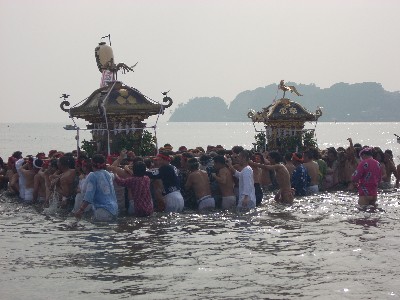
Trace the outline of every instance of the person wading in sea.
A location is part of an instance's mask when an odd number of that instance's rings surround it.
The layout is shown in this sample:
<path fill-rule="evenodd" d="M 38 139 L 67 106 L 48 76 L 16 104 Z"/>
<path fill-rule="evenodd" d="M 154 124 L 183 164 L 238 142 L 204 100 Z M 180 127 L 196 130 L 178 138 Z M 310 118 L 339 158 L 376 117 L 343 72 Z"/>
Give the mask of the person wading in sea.
<path fill-rule="evenodd" d="M 304 154 L 304 161 L 303 166 L 306 168 L 311 180 L 310 186 L 307 189 L 307 195 L 311 195 L 315 194 L 319 192 L 319 186 L 318 188 L 319 180 L 319 167 L 318 163 L 313 160 L 313 155 L 312 151 L 305 151 Z"/>
<path fill-rule="evenodd" d="M 361 160 L 357 167 L 357 168 L 352 177 L 353 182 L 358 186 L 358 192 L 359 196 L 358 205 L 376 205 L 378 189 L 378 185 L 381 180 L 381 168 L 380 163 L 376 160 L 372 158 L 372 148 L 367 147 L 361 150 L 359 155 L 360 155 Z"/>
<path fill-rule="evenodd" d="M 278 192 L 275 196 L 275 201 L 287 204 L 292 204 L 294 199 L 294 191 L 291 187 L 290 175 L 288 170 L 285 165 L 282 164 L 282 156 L 276 151 L 270 151 L 267 157 L 271 165 L 256 164 L 252 163 L 264 169 L 269 170 L 275 171 L 276 179 L 279 188 Z"/>
<path fill-rule="evenodd" d="M 151 170 L 146 173 L 151 179 L 161 179 L 163 184 L 164 189 L 165 211 L 168 212 L 179 212 L 183 210 L 184 204 L 184 200 L 180 191 L 180 188 L 177 168 L 170 164 L 171 159 L 169 155 L 160 153 L 156 157 L 159 161 L 159 168 Z"/>
<path fill-rule="evenodd" d="M 256 204 L 256 200 L 254 184 L 253 171 L 249 165 L 250 157 L 250 152 L 247 150 L 242 150 L 238 156 L 238 162 L 240 165 L 241 171 L 236 170 L 231 163 L 228 165 L 230 170 L 234 175 L 235 177 L 239 179 L 239 196 L 237 208 L 240 209 L 248 209 L 255 208 Z"/>
<path fill-rule="evenodd" d="M 228 168 L 226 164 L 225 157 L 222 155 L 218 155 L 213 158 L 214 162 L 214 167 L 218 173 L 212 173 L 212 175 L 218 183 L 222 198 L 221 208 L 225 210 L 226 209 L 230 209 L 236 207 L 236 197 L 234 191 L 234 181 L 231 173 Z"/>
<path fill-rule="evenodd" d="M 307 170 L 303 164 L 303 157 L 301 153 L 297 152 L 292 154 L 292 161 L 295 167 L 295 169 L 291 177 L 291 184 L 293 189 L 294 187 L 295 191 L 295 195 L 298 196 L 305 196 L 307 193 L 307 188 L 309 187 L 311 180 Z"/>
<path fill-rule="evenodd" d="M 91 204 L 94 212 L 93 221 L 96 222 L 107 222 L 112 221 L 117 217 L 118 211 L 118 207 L 113 182 L 113 178 L 112 174 L 105 170 L 106 166 L 106 161 L 104 156 L 100 154 L 93 155 L 92 164 L 93 171 L 86 177 L 86 191 L 83 197 L 83 201 L 79 209 L 75 214 L 76 219 L 81 219 L 82 215 L 89 204 Z"/>
<path fill-rule="evenodd" d="M 191 158 L 187 161 L 188 165 L 189 174 L 185 186 L 185 190 L 193 189 L 194 193 L 195 193 L 199 211 L 203 211 L 203 210 L 215 208 L 215 199 L 211 195 L 211 188 L 209 178 L 207 172 L 199 169 L 199 161 L 195 158 Z"/>

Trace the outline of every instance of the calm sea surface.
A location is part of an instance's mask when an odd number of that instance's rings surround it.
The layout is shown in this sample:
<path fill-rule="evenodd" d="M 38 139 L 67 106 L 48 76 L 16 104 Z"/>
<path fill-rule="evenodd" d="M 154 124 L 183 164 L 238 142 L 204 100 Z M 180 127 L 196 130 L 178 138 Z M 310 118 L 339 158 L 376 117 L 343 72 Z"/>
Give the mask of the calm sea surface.
<path fill-rule="evenodd" d="M 73 230 L 68 226 L 74 218 L 56 215 L 47 216 L 35 207 L 24 205 L 4 194 L 0 196 L 0 299 L 300 299 L 400 299 L 400 194 L 397 189 L 380 193 L 378 210 L 362 211 L 356 208 L 357 196 L 346 192 L 328 193 L 297 199 L 292 207 L 275 204 L 270 193 L 265 194 L 262 206 L 248 213 L 217 212 L 204 214 L 189 211 L 179 214 L 156 214 L 150 218 L 119 218 L 117 223 L 109 225 L 94 225 L 84 220 Z M 157 130 L 160 145 L 169 142 L 176 148 L 183 144 L 189 147 L 221 144 L 228 147 L 238 144 L 251 147 L 255 130 L 251 123 L 167 123 Z M 0 125 L 0 155 L 5 158 L 18 149 L 28 154 L 55 149 L 69 151 L 76 146 L 75 133 L 65 131 L 60 124 L 4 124 Z M 346 146 L 348 137 L 352 137 L 354 141 L 393 150 L 397 163 L 400 150 L 393 133 L 400 133 L 399 123 L 318 123 L 317 136 L 320 148 Z"/>
<path fill-rule="evenodd" d="M 254 141 L 255 129 L 252 123 L 231 122 L 227 123 L 215 123 L 211 122 L 199 123 L 173 122 L 175 123 L 159 123 L 156 134 L 160 146 L 169 143 L 176 149 L 183 145 L 189 148 L 200 146 L 215 145 L 219 144 L 228 149 L 235 145 L 241 145 L 250 150 Z M 40 123 L 0 123 L 0 157 L 6 158 L 17 150 L 22 151 L 24 155 L 33 154 L 43 151 L 47 153 L 52 149 L 63 151 L 70 151 L 76 148 L 76 131 L 70 131 L 63 129 L 64 123 L 54 123 L 50 124 Z M 321 122 L 316 125 L 310 123 L 306 128 L 316 128 L 316 137 L 320 148 L 348 146 L 347 138 L 352 136 L 354 143 L 373 146 L 380 146 L 383 150 L 392 149 L 396 160 L 400 153 L 400 146 L 397 142 L 394 134 L 400 135 L 400 123 L 337 123 Z M 92 139 L 89 131 L 80 131 L 79 141 Z M 80 127 L 85 128 L 85 124 L 81 122 Z M 256 130 L 261 130 L 262 126 L 257 126 Z M 153 134 L 153 129 L 147 129 Z"/>

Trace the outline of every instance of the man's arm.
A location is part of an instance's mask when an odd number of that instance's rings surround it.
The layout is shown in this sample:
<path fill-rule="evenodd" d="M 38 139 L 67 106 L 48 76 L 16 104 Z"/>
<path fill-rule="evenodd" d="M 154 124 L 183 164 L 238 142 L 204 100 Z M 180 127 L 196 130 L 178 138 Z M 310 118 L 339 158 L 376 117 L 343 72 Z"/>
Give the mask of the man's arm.
<path fill-rule="evenodd" d="M 212 173 L 213 179 L 214 177 L 217 182 L 218 183 L 223 185 L 226 184 L 227 180 L 227 176 L 233 176 L 229 173 L 228 175 L 227 172 L 229 172 L 229 171 L 222 169 L 219 171 L 219 175 L 215 174 L 217 173 Z"/>
<path fill-rule="evenodd" d="M 31 201 L 36 202 L 37 200 L 39 191 L 40 179 L 41 174 L 37 173 L 34 177 L 33 195 L 33 200 Z"/>
<path fill-rule="evenodd" d="M 192 174 L 188 174 L 190 175 L 188 176 L 185 184 L 185 190 L 189 190 L 191 189 L 193 184 L 192 179 L 193 178 Z"/>

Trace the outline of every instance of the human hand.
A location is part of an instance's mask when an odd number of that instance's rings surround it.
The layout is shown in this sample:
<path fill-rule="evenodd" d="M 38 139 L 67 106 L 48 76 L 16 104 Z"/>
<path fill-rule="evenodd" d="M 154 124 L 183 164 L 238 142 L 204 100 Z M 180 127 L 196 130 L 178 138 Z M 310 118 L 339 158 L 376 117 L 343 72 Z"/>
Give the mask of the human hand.
<path fill-rule="evenodd" d="M 249 202 L 249 196 L 247 195 L 243 198 L 242 205 L 243 207 L 247 207 Z"/>
<path fill-rule="evenodd" d="M 75 219 L 76 217 L 79 221 L 81 219 L 83 214 L 83 210 L 81 209 L 80 209 L 74 213 Z"/>

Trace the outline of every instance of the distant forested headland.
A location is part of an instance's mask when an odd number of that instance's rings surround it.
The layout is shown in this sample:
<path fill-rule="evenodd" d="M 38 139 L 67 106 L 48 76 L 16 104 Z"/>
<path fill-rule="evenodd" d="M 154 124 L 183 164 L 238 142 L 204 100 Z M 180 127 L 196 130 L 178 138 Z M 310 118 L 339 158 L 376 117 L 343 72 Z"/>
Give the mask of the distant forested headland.
<path fill-rule="evenodd" d="M 371 121 L 369 122 L 393 122 L 400 121 L 400 91 L 393 92 L 385 91 L 381 84 L 372 82 L 351 84 L 343 83 L 339 83 L 335 84 L 329 88 L 322 89 L 313 84 L 307 85 L 288 82 L 287 85 L 294 85 L 300 93 L 305 95 L 300 97 L 287 92 L 285 97 L 297 102 L 313 113 L 318 107 L 322 107 L 323 114 L 319 121 L 359 122 Z M 179 104 L 172 114 L 169 120 L 171 122 L 247 122 L 251 120 L 246 116 L 250 108 L 258 111 L 272 103 L 277 94 L 277 84 L 272 84 L 267 86 L 258 88 L 254 90 L 243 91 L 228 105 L 224 100 L 218 97 L 198 97 L 191 99 L 186 104 Z M 281 98 L 283 92 L 279 89 L 277 99 Z"/>

